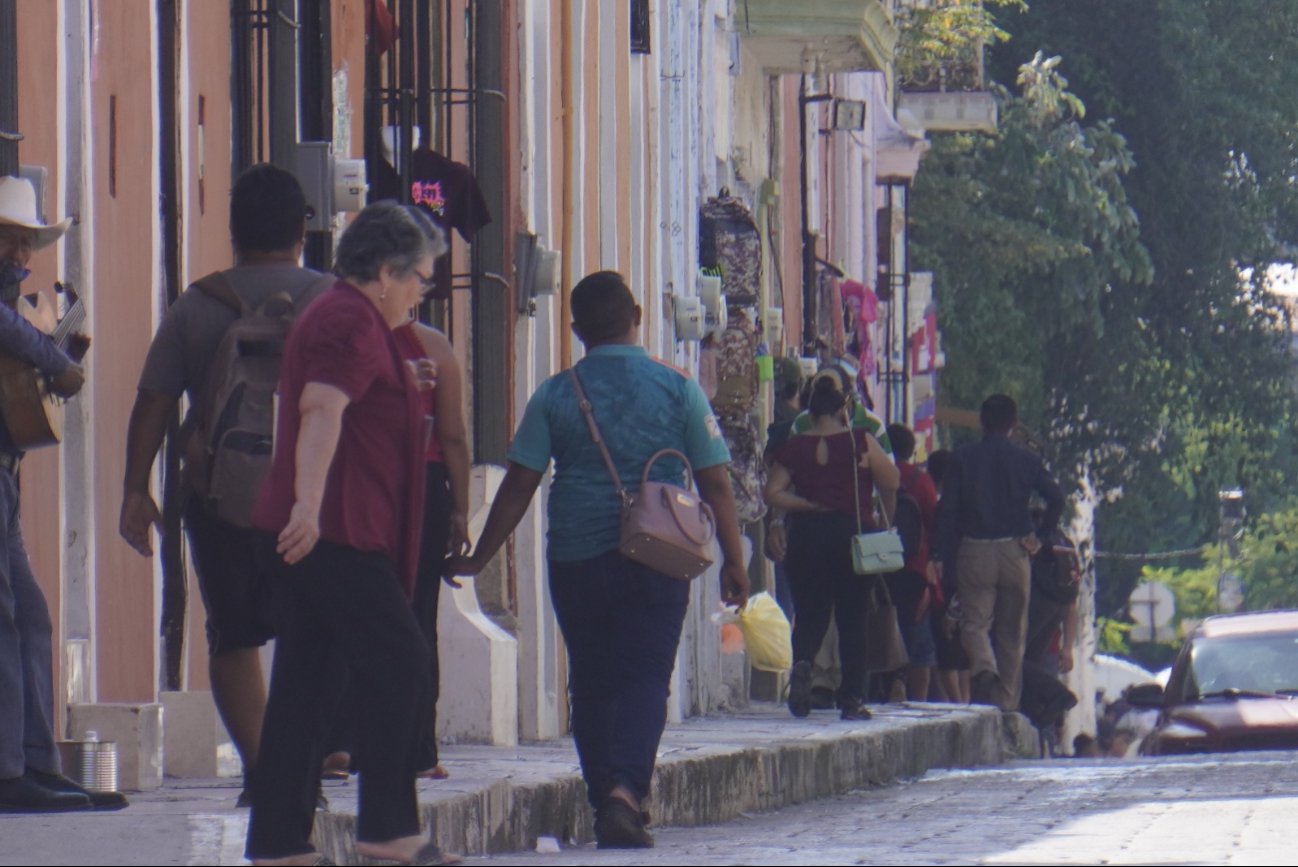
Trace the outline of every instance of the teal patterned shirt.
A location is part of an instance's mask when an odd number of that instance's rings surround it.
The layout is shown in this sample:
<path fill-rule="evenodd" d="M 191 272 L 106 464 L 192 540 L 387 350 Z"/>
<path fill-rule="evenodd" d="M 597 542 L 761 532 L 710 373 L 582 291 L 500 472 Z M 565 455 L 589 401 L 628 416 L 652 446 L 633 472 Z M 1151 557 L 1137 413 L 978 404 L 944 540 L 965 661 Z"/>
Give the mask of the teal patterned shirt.
<path fill-rule="evenodd" d="M 658 449 L 671 448 L 685 453 L 696 471 L 730 462 L 730 454 L 701 387 L 685 373 L 648 355 L 642 346 L 613 344 L 596 347 L 575 367 L 625 488 L 634 493 L 639 487 L 644 464 Z M 581 413 L 569 374 L 566 370 L 542 382 L 528 404 L 509 451 L 508 461 L 544 473 L 554 459 L 555 471 L 548 502 L 548 556 L 552 561 L 571 562 L 594 558 L 618 547 L 620 506 L 613 483 Z M 678 459 L 668 457 L 655 462 L 650 480 L 682 483 L 685 469 Z"/>

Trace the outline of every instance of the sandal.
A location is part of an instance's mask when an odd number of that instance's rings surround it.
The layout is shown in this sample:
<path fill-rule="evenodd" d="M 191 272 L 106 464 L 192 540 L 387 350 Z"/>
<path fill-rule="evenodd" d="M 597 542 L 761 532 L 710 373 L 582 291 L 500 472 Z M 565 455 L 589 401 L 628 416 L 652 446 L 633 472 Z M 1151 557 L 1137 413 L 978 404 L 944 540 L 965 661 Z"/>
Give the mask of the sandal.
<path fill-rule="evenodd" d="M 439 764 L 429 768 L 418 772 L 416 776 L 419 779 L 443 780 L 449 778 L 449 774 L 444 767 Z"/>
<path fill-rule="evenodd" d="M 419 865 L 453 865 L 460 864 L 463 860 L 460 856 L 444 852 L 434 841 L 428 840 L 415 852 L 410 861 L 403 861 L 392 859 L 374 858 L 362 855 L 370 862 L 380 865 Z"/>

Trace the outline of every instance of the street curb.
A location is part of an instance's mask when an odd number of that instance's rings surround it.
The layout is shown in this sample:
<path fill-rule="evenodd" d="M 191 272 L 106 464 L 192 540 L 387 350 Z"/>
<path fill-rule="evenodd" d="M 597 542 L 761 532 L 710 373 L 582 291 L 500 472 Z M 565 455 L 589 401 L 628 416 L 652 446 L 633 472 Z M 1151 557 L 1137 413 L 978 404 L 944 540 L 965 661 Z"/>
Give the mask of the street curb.
<path fill-rule="evenodd" d="M 992 708 L 910 705 L 881 707 L 871 722 L 827 724 L 814 728 L 789 719 L 790 737 L 745 746 L 722 742 L 723 728 L 709 729 L 707 720 L 693 721 L 674 733 L 676 743 L 693 737 L 698 745 L 666 747 L 658 762 L 650 808 L 656 826 L 685 826 L 723 823 L 741 815 L 836 795 L 858 788 L 917 777 L 934 768 L 957 768 L 1001 764 L 1008 752 L 1022 748 L 1011 739 L 1000 712 Z M 593 820 L 580 774 L 567 772 L 529 781 L 497 780 L 474 792 L 421 804 L 421 820 L 444 850 L 473 855 L 531 850 L 541 836 L 580 843 L 593 840 Z M 339 863 L 367 863 L 354 854 L 355 817 L 342 811 L 317 814 L 315 839 L 320 851 Z"/>

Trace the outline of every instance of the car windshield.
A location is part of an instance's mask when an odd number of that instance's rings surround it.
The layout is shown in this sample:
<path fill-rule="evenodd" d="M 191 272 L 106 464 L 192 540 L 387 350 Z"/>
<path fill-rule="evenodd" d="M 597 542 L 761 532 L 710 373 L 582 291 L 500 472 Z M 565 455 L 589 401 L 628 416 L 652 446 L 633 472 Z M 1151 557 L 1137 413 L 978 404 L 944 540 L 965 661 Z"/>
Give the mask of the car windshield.
<path fill-rule="evenodd" d="M 1270 632 L 1261 634 L 1223 636 L 1196 639 L 1192 649 L 1186 684 L 1187 698 L 1192 699 L 1231 692 L 1268 694 L 1277 693 L 1298 694 L 1298 632 Z"/>

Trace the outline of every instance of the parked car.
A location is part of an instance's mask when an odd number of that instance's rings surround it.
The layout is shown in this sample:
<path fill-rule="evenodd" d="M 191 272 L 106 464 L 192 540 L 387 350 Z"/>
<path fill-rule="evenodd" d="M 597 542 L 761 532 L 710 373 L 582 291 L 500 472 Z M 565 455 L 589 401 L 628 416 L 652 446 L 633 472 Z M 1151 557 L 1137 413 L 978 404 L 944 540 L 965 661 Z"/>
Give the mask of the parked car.
<path fill-rule="evenodd" d="M 1129 689 L 1128 701 L 1134 705 L 1160 708 L 1157 722 L 1139 750 L 1146 756 L 1244 750 L 1298 749 L 1298 611 L 1266 611 L 1206 618 L 1187 638 L 1173 666 L 1165 690 L 1151 684 Z"/>

